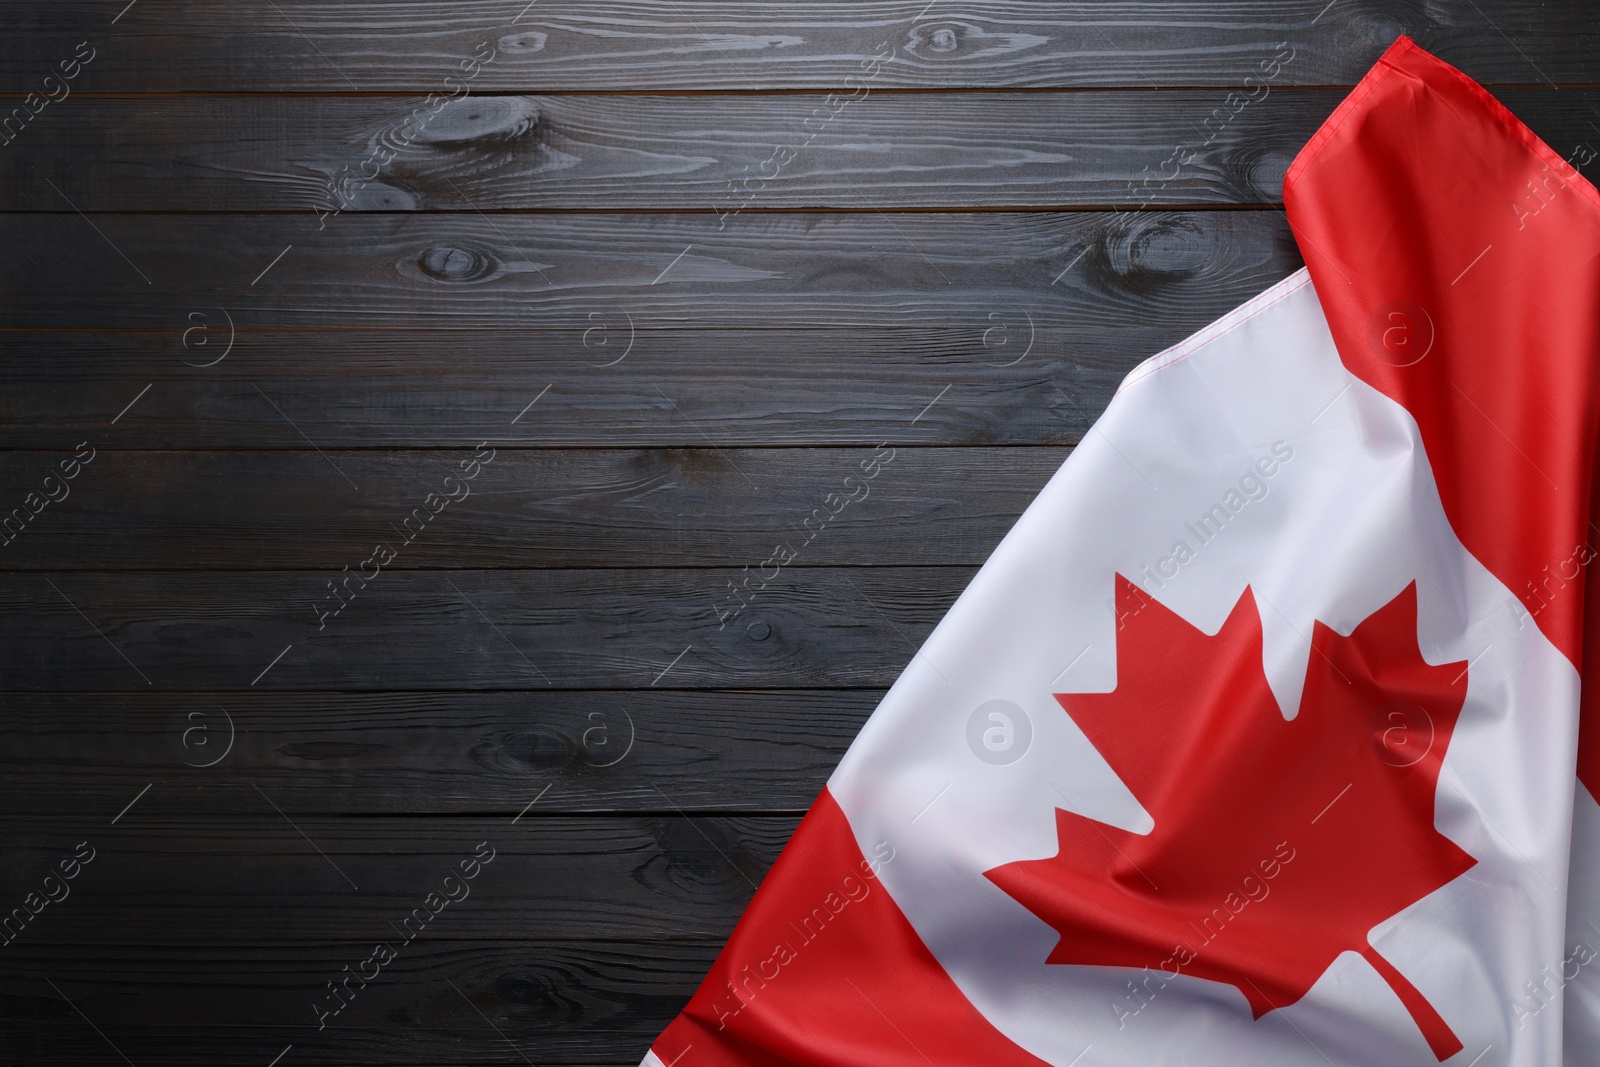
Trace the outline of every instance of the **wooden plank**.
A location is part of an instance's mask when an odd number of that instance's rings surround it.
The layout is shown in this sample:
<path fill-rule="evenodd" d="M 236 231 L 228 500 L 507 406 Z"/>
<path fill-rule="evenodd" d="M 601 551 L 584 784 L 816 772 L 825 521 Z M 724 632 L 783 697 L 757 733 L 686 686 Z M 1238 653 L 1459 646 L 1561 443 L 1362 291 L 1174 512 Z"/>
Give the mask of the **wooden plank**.
<path fill-rule="evenodd" d="M 531 808 L 528 815 L 460 818 L 285 816 L 271 791 L 237 775 L 224 775 L 212 790 L 191 791 L 189 812 L 158 815 L 138 804 L 113 827 L 110 818 L 0 817 L 8 860 L 0 874 L 1 899 L 18 906 L 49 877 L 56 898 L 0 934 L 8 952 L 22 945 L 123 944 L 197 948 L 209 943 L 259 944 L 367 938 L 415 944 L 443 936 L 455 941 L 622 939 L 718 940 L 725 938 L 799 821 L 799 815 L 682 817 L 657 799 L 665 814 L 646 816 L 563 816 Z M 210 799 L 225 790 L 238 794 L 229 804 L 251 814 L 221 817 L 209 813 Z M 451 898 L 414 916 L 430 893 Z M 75 856 L 79 865 L 62 869 L 59 863 Z"/>
<path fill-rule="evenodd" d="M 1193 321 L 1162 326 L 1041 324 L 1024 308 L 990 312 L 960 327 L 844 330 L 639 330 L 620 312 L 595 316 L 588 330 L 523 332 L 504 331 L 231 331 L 220 309 L 199 313 L 182 327 L 160 332 L 17 332 L 3 339 L 10 356 L 0 368 L 0 448 L 71 450 L 85 440 L 100 448 L 288 448 L 453 447 L 473 450 L 481 442 L 529 447 L 853 445 L 904 444 L 1073 444 L 1103 409 L 1121 379 L 1138 363 L 1206 323 L 1199 308 Z"/>
<path fill-rule="evenodd" d="M 489 447 L 480 451 L 101 452 L 70 481 L 57 469 L 74 454 L 25 452 L 0 455 L 0 500 L 15 502 L 0 561 L 5 570 L 129 569 L 336 568 L 410 532 L 414 538 L 390 565 L 391 569 L 583 567 L 631 563 L 645 550 L 653 566 L 742 566 L 767 558 L 779 542 L 792 546 L 805 566 L 858 565 L 892 561 L 901 565 L 981 564 L 1068 454 L 1059 448 L 525 450 Z M 430 493 L 449 501 L 433 521 Z"/>
<path fill-rule="evenodd" d="M 150 785 L 135 807 L 140 816 L 260 813 L 261 797 L 243 783 L 253 783 L 287 814 L 517 814 L 537 795 L 536 812 L 803 811 L 809 806 L 883 693 L 883 689 L 689 691 L 656 690 L 387 693 L 8 694 L 0 724 L 0 779 L 6 783 L 4 809 L 8 814 L 113 816 Z"/>
<path fill-rule="evenodd" d="M 41 123 L 14 152 L 0 153 L 0 210 L 61 210 L 63 193 L 82 210 L 363 211 L 563 209 L 740 211 L 803 208 L 1031 208 L 1278 203 L 1286 165 L 1345 94 L 1340 90 L 1273 92 L 1234 113 L 1223 90 L 1166 93 L 1132 92 L 874 94 L 833 113 L 824 94 L 492 96 L 462 99 L 431 115 L 420 97 L 193 96 L 88 98 L 78 101 L 71 122 Z M 1591 138 L 1593 92 L 1546 90 L 1536 97 L 1539 114 L 1571 139 Z M 1167 181 L 1151 181 L 1178 144 L 1196 157 Z M 22 102 L 0 98 L 0 115 Z"/>
<path fill-rule="evenodd" d="M 99 215 L 93 224 L 76 214 L 14 216 L 7 225 L 18 254 L 0 260 L 0 289 L 12 295 L 0 310 L 0 328 L 155 328 L 180 333 L 197 311 L 221 321 L 220 309 L 246 327 L 590 329 L 600 317 L 629 317 L 638 328 L 972 327 L 1025 312 L 1040 326 L 1141 324 L 1192 329 L 1255 295 L 1301 264 L 1281 210 L 1195 212 L 882 214 L 876 213 L 740 214 L 719 231 L 716 215 L 569 214 L 545 216 L 455 214 L 343 215 L 319 232 L 311 215 L 223 216 Z"/>
<path fill-rule="evenodd" d="M 222 7 L 176 0 L 142 0 L 123 16 L 124 0 L 69 5 L 37 0 L 11 5 L 0 54 L 9 92 L 29 92 L 86 38 L 97 51 L 79 78 L 82 91 L 277 90 L 459 92 L 813 87 L 853 89 L 852 76 L 875 88 L 1239 86 L 1283 43 L 1295 51 L 1285 77 L 1306 85 L 1352 85 L 1400 32 L 1406 34 L 1488 83 L 1600 82 L 1592 8 L 1583 0 L 1500 0 L 1487 14 L 1470 0 L 1383 8 L 1321 0 L 1210 0 L 1186 3 L 1091 0 L 1072 6 L 996 0 L 976 8 L 928 7 L 925 0 L 783 3 L 748 0 L 543 0 L 530 10 L 520 0 L 438 0 L 397 5 L 379 0 L 245 0 Z"/>
<path fill-rule="evenodd" d="M 329 588 L 344 572 L 9 574 L 0 580 L 0 691 L 212 690 L 225 689 L 481 690 L 515 688 L 775 688 L 889 685 L 976 571 L 970 567 L 781 568 L 761 589 L 764 556 L 743 569 L 673 569 L 407 572 L 378 575 L 365 590 L 352 577 L 347 596 Z M 364 547 L 350 555 L 351 575 L 369 558 Z M 749 578 L 742 614 L 732 585 Z"/>
<path fill-rule="evenodd" d="M 625 941 L 454 943 L 416 939 L 319 1030 L 318 997 L 330 997 L 326 984 L 361 966 L 375 947 L 370 939 L 267 946 L 29 946 L 20 941 L 6 949 L 9 964 L 0 979 L 0 1039 L 13 1059 L 31 1063 L 118 1064 L 168 1064 L 269 1063 L 293 1043 L 292 1062 L 353 1064 L 636 1064 L 648 1046 L 693 993 L 721 945 L 703 941 Z M 293 918 L 273 912 L 279 923 Z"/>
<path fill-rule="evenodd" d="M 833 114 L 823 94 L 494 96 L 462 99 L 431 116 L 419 97 L 205 96 L 86 98 L 69 121 L 41 125 L 14 153 L 0 153 L 0 209 L 59 211 L 64 193 L 82 210 L 362 211 L 564 209 L 740 211 L 804 208 L 1040 208 L 1278 203 L 1286 165 L 1345 94 L 1337 90 L 1274 92 L 1235 113 L 1221 90 L 1170 93 L 1116 92 L 875 94 Z M 1592 136 L 1583 91 L 1543 92 L 1540 113 L 1573 139 Z M 1144 183 L 1178 144 L 1196 156 L 1169 181 Z M 0 115 L 21 103 L 0 99 Z"/>
<path fill-rule="evenodd" d="M 1067 208 L 1279 203 L 1286 166 L 1344 96 L 1344 90 L 1267 90 L 1246 106 L 1222 91 L 882 94 L 865 97 L 834 113 L 823 94 L 706 96 L 498 96 L 462 99 L 431 115 L 422 98 L 269 96 L 88 98 L 77 103 L 71 121 L 42 123 L 15 152 L 0 153 L 0 210 L 61 210 L 63 194 L 83 211 L 369 211 L 553 209 L 762 210 L 805 208 Z M 1600 90 L 1543 88 L 1502 92 L 1503 100 L 1563 155 L 1596 138 Z M 0 115 L 22 102 L 0 100 Z"/>

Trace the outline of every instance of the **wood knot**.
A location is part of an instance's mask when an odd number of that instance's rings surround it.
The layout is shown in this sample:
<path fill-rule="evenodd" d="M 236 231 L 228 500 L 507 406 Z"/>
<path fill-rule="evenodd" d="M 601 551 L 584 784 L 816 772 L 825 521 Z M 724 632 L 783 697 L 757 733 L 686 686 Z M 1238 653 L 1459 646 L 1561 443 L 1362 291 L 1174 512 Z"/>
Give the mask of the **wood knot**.
<path fill-rule="evenodd" d="M 1141 292 L 1190 275 L 1202 269 L 1213 257 L 1213 241 L 1193 220 L 1168 214 L 1138 213 L 1111 225 L 1103 239 L 1103 261 L 1113 278 L 1127 291 Z"/>
<path fill-rule="evenodd" d="M 342 210 L 393 211 L 405 211 L 416 210 L 419 206 L 417 198 L 408 190 L 378 181 L 370 181 L 354 186 L 342 206 Z"/>
<path fill-rule="evenodd" d="M 924 39 L 924 46 L 927 51 L 935 53 L 947 53 L 956 51 L 960 45 L 960 37 L 958 28 L 954 26 L 939 26 L 931 29 Z"/>
<path fill-rule="evenodd" d="M 526 31 L 501 37 L 497 43 L 498 51 L 526 54 L 531 54 L 539 52 L 545 48 L 547 41 L 547 34 L 536 31 Z"/>
<path fill-rule="evenodd" d="M 1228 155 L 1224 165 L 1224 174 L 1231 194 L 1239 203 L 1277 203 L 1281 201 L 1284 177 L 1294 157 L 1294 152 L 1264 147 L 1243 146 Z"/>
<path fill-rule="evenodd" d="M 697 818 L 692 821 L 681 819 L 658 819 L 651 822 L 657 850 L 635 872 L 634 877 L 662 895 L 686 901 L 701 901 L 717 897 L 732 899 L 742 895 L 751 869 L 758 869 L 743 842 L 731 831 L 725 819 Z"/>
<path fill-rule="evenodd" d="M 1404 12 L 1398 16 L 1391 10 L 1360 5 L 1341 11 L 1331 10 L 1329 21 L 1336 24 L 1335 40 L 1338 48 L 1350 50 L 1350 54 L 1375 56 L 1402 34 L 1417 34 L 1428 29 L 1430 20 L 1421 10 L 1414 13 L 1423 17 L 1407 19 Z"/>
<path fill-rule="evenodd" d="M 494 991 L 506 1018 L 522 1024 L 569 1025 L 583 1016 L 582 1007 L 564 990 L 565 980 L 552 973 L 531 969 L 501 974 L 494 982 Z"/>
<path fill-rule="evenodd" d="M 441 245 L 425 249 L 417 259 L 416 266 L 424 277 L 432 280 L 457 284 L 469 284 L 497 277 L 502 273 L 500 260 L 493 254 L 483 249 L 450 245 Z"/>
<path fill-rule="evenodd" d="M 545 729 L 513 732 L 500 739 L 499 744 L 490 744 L 494 756 L 502 756 L 513 764 L 537 774 L 551 774 L 565 771 L 577 764 L 582 750 L 578 741 L 562 732 Z M 492 759 L 497 766 L 501 759 Z"/>
<path fill-rule="evenodd" d="M 521 97 L 478 97 L 468 96 L 448 103 L 418 129 L 413 143 L 438 149 L 501 148 L 523 138 L 536 128 L 539 118 L 539 109 L 532 99 Z"/>
<path fill-rule="evenodd" d="M 914 27 L 907 35 L 905 51 L 922 60 L 968 59 L 1025 50 L 1046 43 L 1048 38 L 1030 33 L 990 32 L 974 24 L 953 20 L 944 20 Z"/>

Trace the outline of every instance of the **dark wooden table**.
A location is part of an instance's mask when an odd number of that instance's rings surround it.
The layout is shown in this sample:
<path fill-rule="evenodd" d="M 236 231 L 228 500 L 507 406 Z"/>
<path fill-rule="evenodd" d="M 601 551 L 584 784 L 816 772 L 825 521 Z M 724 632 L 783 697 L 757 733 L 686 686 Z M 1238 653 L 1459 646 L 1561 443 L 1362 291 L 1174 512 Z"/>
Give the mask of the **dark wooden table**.
<path fill-rule="evenodd" d="M 1278 201 L 1284 168 L 1345 91 L 1401 31 L 1488 84 L 1564 156 L 1600 146 L 1600 14 L 1588 0 L 913 2 L 394 0 L 12 0 L 0 24 L 4 375 L 0 396 L 0 917 L 0 1064 L 632 1064 L 692 991 L 766 869 L 885 687 L 1135 365 L 1299 266 Z"/>

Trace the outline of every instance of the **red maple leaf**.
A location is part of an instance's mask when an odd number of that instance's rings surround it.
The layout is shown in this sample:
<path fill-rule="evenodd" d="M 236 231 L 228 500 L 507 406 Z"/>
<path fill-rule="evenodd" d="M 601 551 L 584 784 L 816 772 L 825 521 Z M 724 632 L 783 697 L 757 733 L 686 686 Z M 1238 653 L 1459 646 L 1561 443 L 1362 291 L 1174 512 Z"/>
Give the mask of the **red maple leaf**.
<path fill-rule="evenodd" d="M 1061 934 L 1047 963 L 1150 969 L 1131 985 L 1125 1020 L 1179 973 L 1230 984 L 1242 992 L 1255 1018 L 1299 1000 L 1343 951 L 1357 951 L 1377 969 L 1405 1005 L 1440 1061 L 1461 1050 L 1461 1043 L 1425 997 L 1368 943 L 1369 930 L 1474 866 L 1475 860 L 1434 828 L 1436 782 L 1466 691 L 1466 663 L 1429 666 L 1419 651 L 1415 584 L 1363 621 L 1348 638 L 1316 622 L 1299 714 L 1286 722 L 1263 673 L 1261 618 L 1248 587 L 1215 638 L 1207 636 L 1118 576 L 1118 685 L 1110 694 L 1057 694 L 1058 701 L 1154 819 L 1154 831 L 1141 835 L 1057 809 L 1058 855 L 1009 863 L 986 872 L 989 879 Z"/>

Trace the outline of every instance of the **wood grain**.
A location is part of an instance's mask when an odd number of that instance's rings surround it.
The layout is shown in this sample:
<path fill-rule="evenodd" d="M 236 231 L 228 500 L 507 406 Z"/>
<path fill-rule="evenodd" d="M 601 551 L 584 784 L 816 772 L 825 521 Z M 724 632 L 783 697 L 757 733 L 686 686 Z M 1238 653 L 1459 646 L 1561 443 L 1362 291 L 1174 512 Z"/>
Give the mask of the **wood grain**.
<path fill-rule="evenodd" d="M 981 564 L 1068 454 L 1059 448 L 513 450 L 491 448 L 486 454 L 472 451 L 102 452 L 69 483 L 53 476 L 50 491 L 68 494 L 33 517 L 24 501 L 44 485 L 54 453 L 0 455 L 0 500 L 15 501 L 29 525 L 0 532 L 3 569 L 170 569 L 175 559 L 195 570 L 332 568 L 364 559 L 379 541 L 399 545 L 402 530 L 413 535 L 389 570 L 609 566 L 644 552 L 654 566 L 742 566 L 766 560 L 778 543 L 790 544 L 806 566 Z M 435 517 L 425 502 L 431 493 L 452 499 Z M 487 466 L 472 457 L 491 454 Z"/>
<path fill-rule="evenodd" d="M 308 941 L 299 944 L 180 946 L 10 946 L 7 970 L 0 978 L 0 1028 L 9 1055 L 26 1063 L 125 1064 L 122 1053 L 137 1064 L 215 1065 L 224 1054 L 227 1062 L 266 1064 L 293 1043 L 295 1062 L 343 1064 L 632 1064 L 694 991 L 720 946 L 709 941 L 616 941 L 455 943 L 418 938 L 319 1032 L 315 1008 L 329 983 L 368 959 L 374 940 Z"/>
<path fill-rule="evenodd" d="M 881 688 L 796 690 L 551 690 L 497 692 L 292 693 L 252 691 L 185 694 L 9 693 L 0 722 L 0 779 L 5 812 L 12 816 L 79 815 L 108 820 L 151 784 L 135 808 L 140 817 L 261 814 L 263 801 L 250 782 L 288 814 L 424 815 L 494 813 L 510 818 L 537 796 L 533 813 L 728 811 L 801 812 L 809 806 L 883 692 Z"/>
<path fill-rule="evenodd" d="M 713 214 L 608 214 L 540 216 L 457 214 L 344 215 L 319 232 L 314 216 L 98 215 L 95 230 L 78 214 L 14 216 L 8 225 L 19 254 L 0 261 L 0 287 L 13 295 L 0 310 L 0 328 L 143 328 L 182 331 L 195 311 L 216 316 L 220 307 L 245 327 L 590 329 L 600 316 L 627 316 L 641 329 L 953 327 L 972 329 L 1025 311 L 1040 327 L 1132 324 L 1194 329 L 1260 292 L 1302 263 L 1280 210 L 1217 212 L 862 214 L 857 213 L 741 214 L 720 230 Z"/>
<path fill-rule="evenodd" d="M 372 211 L 554 209 L 664 209 L 724 212 L 802 208 L 1066 207 L 1277 203 L 1287 164 L 1342 97 L 1342 91 L 1271 92 L 1235 113 L 1224 90 L 1173 93 L 1121 92 L 875 94 L 833 108 L 824 94 L 486 96 L 464 98 L 432 114 L 418 97 L 231 96 L 87 98 L 77 103 L 72 122 L 41 123 L 18 152 L 0 153 L 0 208 L 59 211 L 63 193 L 84 211 Z M 1570 140 L 1592 136 L 1584 97 L 1548 90 L 1539 96 L 1541 116 Z M 1197 157 L 1175 175 L 1160 164 L 1180 144 Z M 21 103 L 0 99 L 0 114 Z"/>
<path fill-rule="evenodd" d="M 669 569 L 409 572 L 381 573 L 364 592 L 353 578 L 342 614 L 322 619 L 339 601 L 327 585 L 345 572 L 10 574 L 0 580 L 0 690 L 38 691 L 304 689 L 751 688 L 886 686 L 895 678 L 974 573 L 971 567 L 782 568 L 763 591 L 752 576 L 743 613 L 719 624 L 738 604 L 729 584 L 760 573 L 762 558 L 743 569 Z M 362 547 L 348 559 L 353 575 L 368 556 Z"/>
<path fill-rule="evenodd" d="M 453 211 L 630 209 L 736 211 L 827 207 L 845 209 L 1052 208 L 1274 204 L 1289 162 L 1344 96 L 1344 90 L 1266 90 L 1243 97 L 1225 91 L 876 94 L 834 108 L 824 94 L 689 96 L 498 96 L 461 99 L 431 114 L 421 98 L 260 96 L 87 98 L 77 103 L 70 122 L 42 123 L 16 152 L 0 153 L 0 209 L 60 211 L 63 194 L 83 211 Z M 1595 142 L 1600 90 L 1547 88 L 1502 93 L 1504 102 L 1566 157 L 1579 143 Z M 1 114 L 21 101 L 0 101 Z"/>
<path fill-rule="evenodd" d="M 26 926 L 9 928 L 7 951 L 25 944 L 134 944 L 165 947 L 370 939 L 415 945 L 437 937 L 458 941 L 535 940 L 718 940 L 725 938 L 797 823 L 800 816 L 679 816 L 659 798 L 663 814 L 648 816 L 554 816 L 537 805 L 514 823 L 515 815 L 538 791 L 514 797 L 511 812 L 496 818 L 337 817 L 300 814 L 286 819 L 272 790 L 234 774 L 204 792 L 190 791 L 188 812 L 164 816 L 137 806 L 113 827 L 109 817 L 0 819 L 9 858 L 0 878 L 1 899 L 19 903 L 68 858 L 86 841 L 93 857 Z M 208 802 L 226 790 L 244 815 L 215 816 Z M 452 896 L 405 924 L 430 894 Z"/>
<path fill-rule="evenodd" d="M 1025 308 L 994 311 L 964 326 L 839 330 L 634 330 L 621 310 L 595 314 L 584 331 L 231 331 L 221 308 L 195 313 L 170 330 L 139 332 L 15 332 L 3 339 L 12 358 L 0 365 L 0 447 L 71 450 L 86 439 L 101 449 L 325 448 L 475 447 L 481 442 L 520 447 L 889 445 L 1064 445 L 1076 442 L 1130 369 L 1205 323 L 1042 324 Z M 27 468 L 21 456 L 0 463 L 0 469 Z"/>
<path fill-rule="evenodd" d="M 398 5 L 379 0 L 245 0 L 222 7 L 174 0 L 147 0 L 113 23 L 126 0 L 71 5 L 31 0 L 8 12 L 11 30 L 0 42 L 0 64 L 11 74 L 6 90 L 25 93 L 81 40 L 92 40 L 99 52 L 83 76 L 85 91 L 457 91 L 463 60 L 494 55 L 467 84 L 474 91 L 839 88 L 874 55 L 889 55 L 871 84 L 885 88 L 1054 87 L 1169 87 L 1242 84 L 1284 42 L 1296 51 L 1286 77 L 1304 85 L 1351 85 L 1401 32 L 1487 83 L 1600 83 L 1592 10 L 1584 0 L 1500 0 L 1486 13 L 1470 0 L 1429 2 L 1224 0 L 1180 3 L 1097 0 L 1062 6 L 997 0 L 978 7 L 927 6 L 925 0 L 783 3 L 722 0 L 546 0 L 527 10 L 522 0 L 436 0 Z"/>

